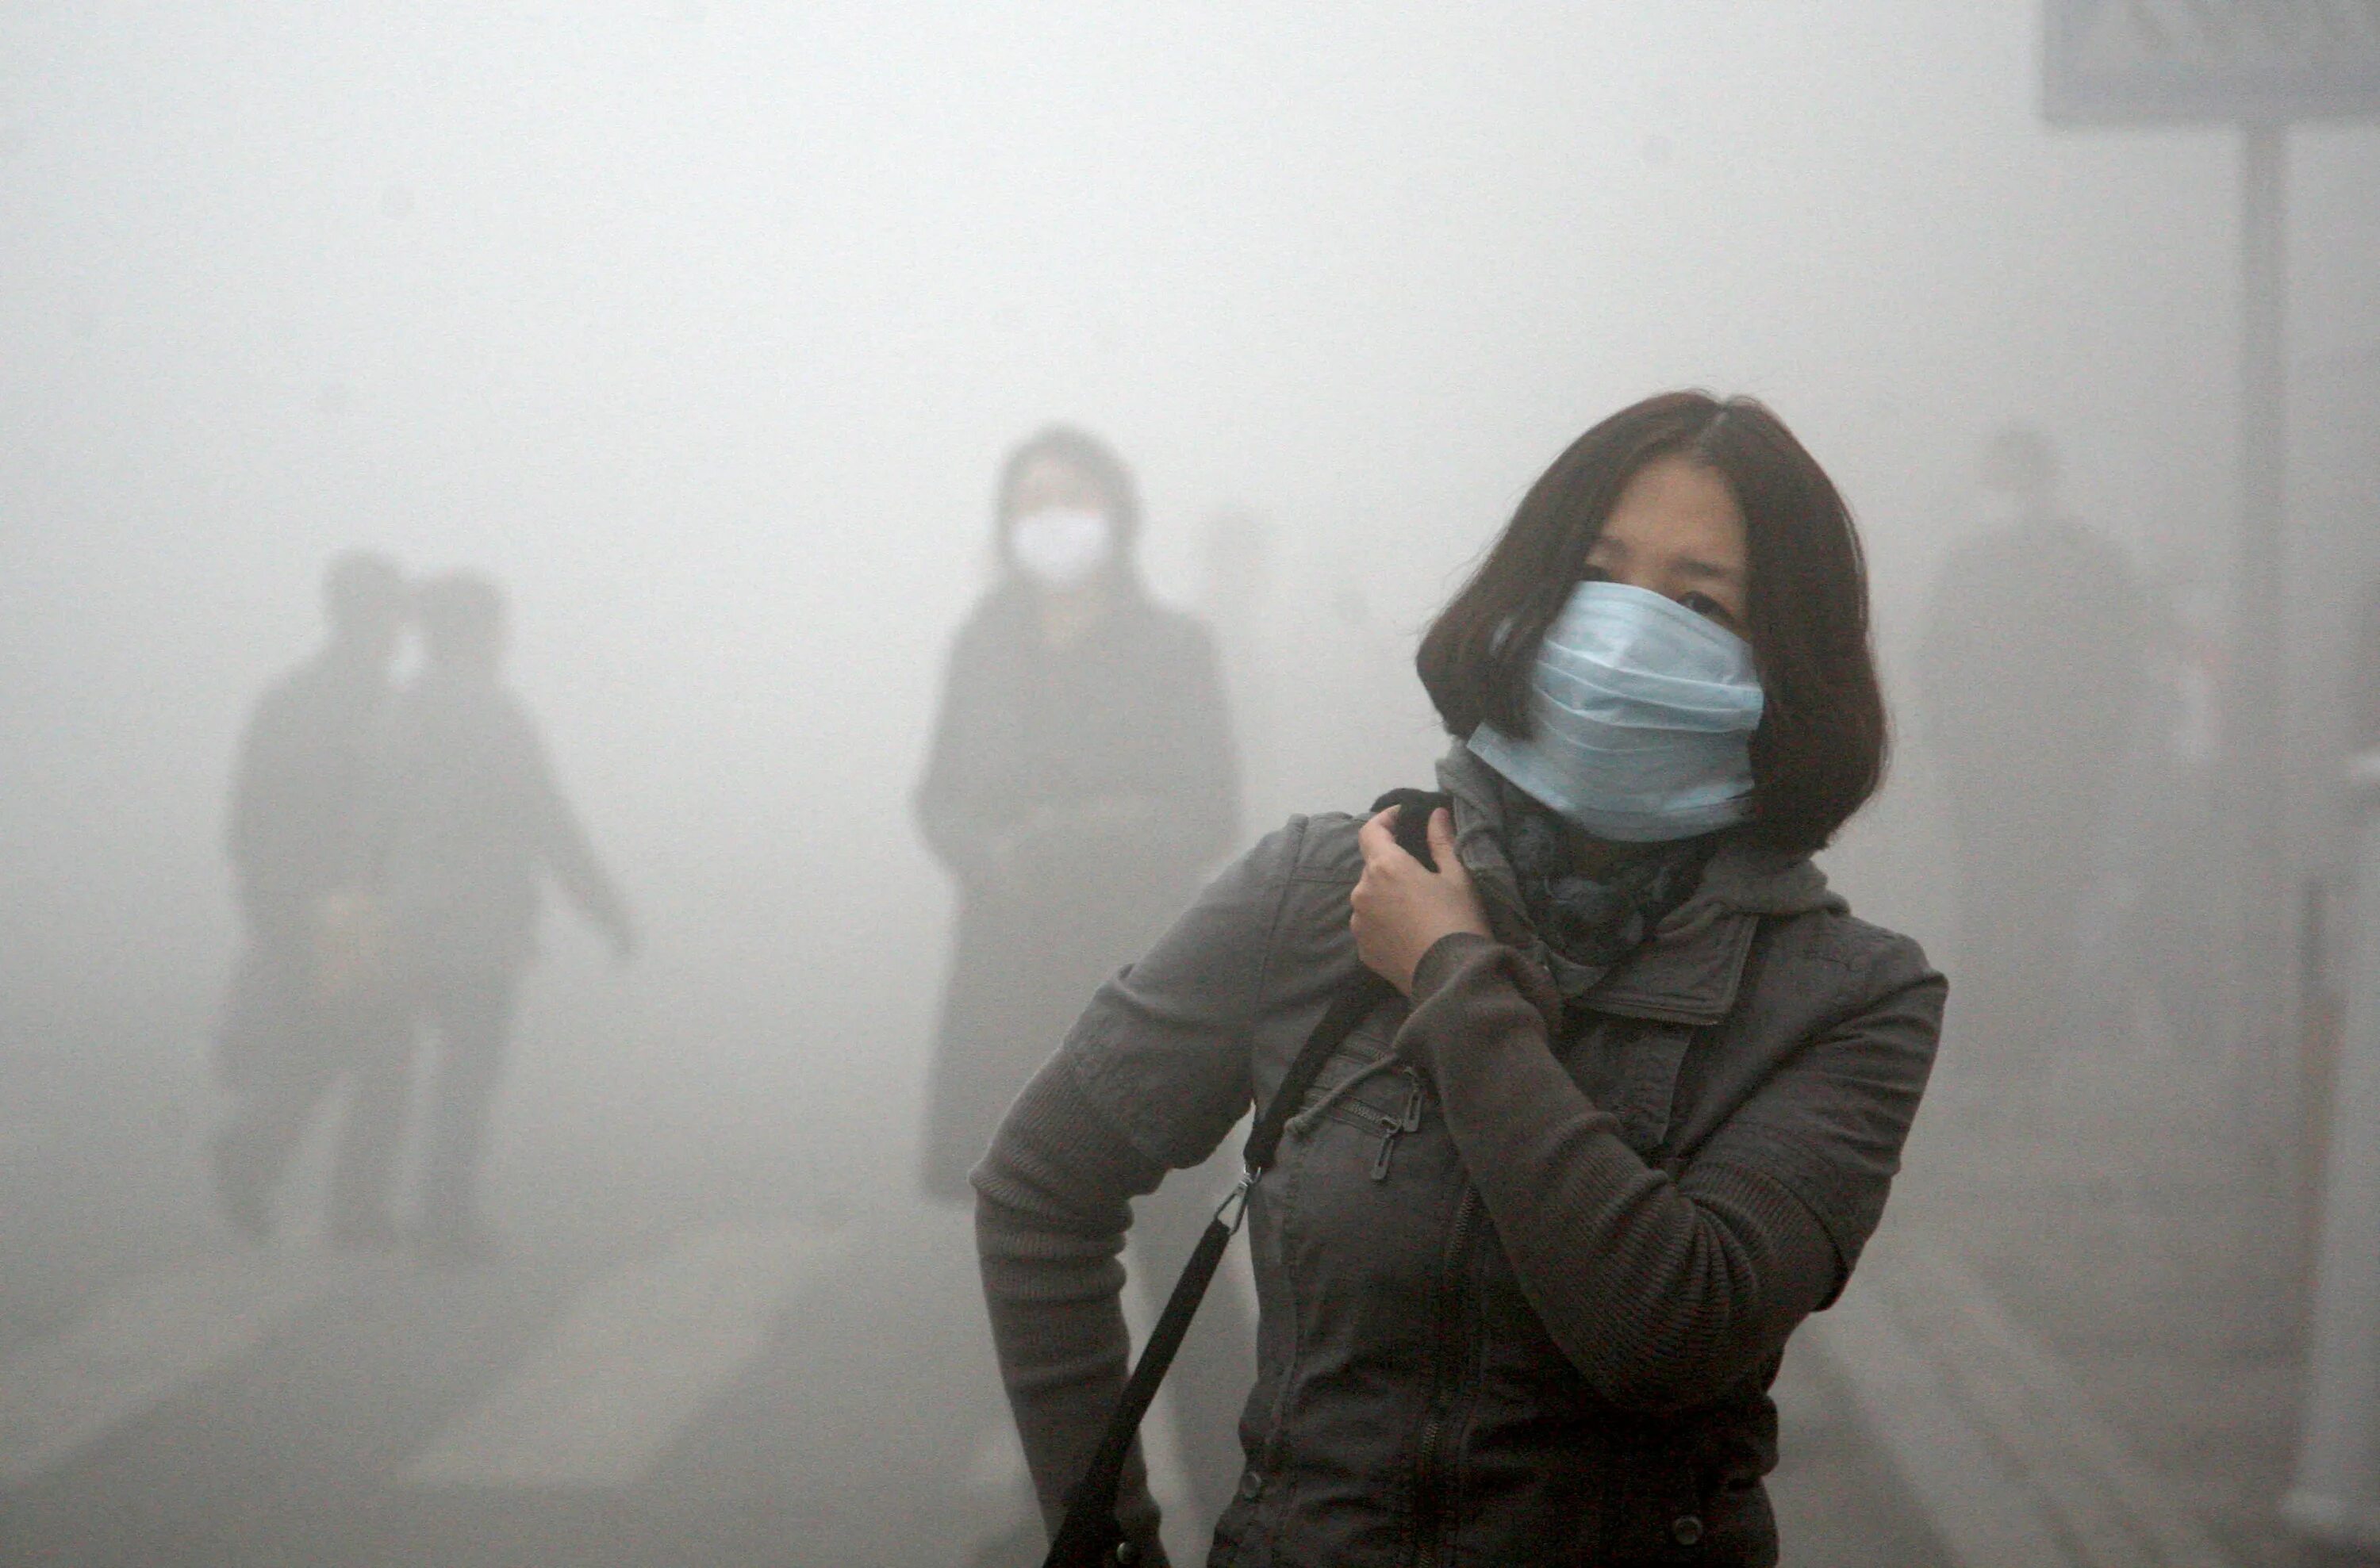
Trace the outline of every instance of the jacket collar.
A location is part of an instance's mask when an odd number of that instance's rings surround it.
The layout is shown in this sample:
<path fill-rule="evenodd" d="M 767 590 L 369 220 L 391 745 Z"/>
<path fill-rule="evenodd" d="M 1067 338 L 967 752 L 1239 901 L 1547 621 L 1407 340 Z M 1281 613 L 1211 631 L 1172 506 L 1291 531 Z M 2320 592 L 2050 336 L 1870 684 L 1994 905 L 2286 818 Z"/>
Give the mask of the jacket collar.
<path fill-rule="evenodd" d="M 1504 817 L 1494 774 L 1459 742 L 1438 765 L 1439 787 L 1453 798 L 1457 853 L 1470 871 L 1498 939 L 1518 948 L 1551 976 L 1565 1000 L 1598 1012 L 1703 1027 L 1719 1022 L 1734 1005 L 1761 916 L 1849 908 L 1810 860 L 1730 840 L 1712 858 L 1696 890 L 1637 948 L 1608 970 L 1574 963 L 1548 949 L 1529 919 L 1503 844 Z"/>

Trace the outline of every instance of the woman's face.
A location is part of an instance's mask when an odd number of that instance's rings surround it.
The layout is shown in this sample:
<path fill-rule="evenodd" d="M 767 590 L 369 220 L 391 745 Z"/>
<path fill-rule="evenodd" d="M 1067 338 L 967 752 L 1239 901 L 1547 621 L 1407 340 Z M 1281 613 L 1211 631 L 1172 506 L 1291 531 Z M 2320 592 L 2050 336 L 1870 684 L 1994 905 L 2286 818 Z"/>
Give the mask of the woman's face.
<path fill-rule="evenodd" d="M 1617 582 L 1663 595 L 1741 636 L 1748 636 L 1748 550 L 1745 525 L 1730 486 L 1715 470 L 1682 456 L 1668 456 L 1646 464 L 1624 487 L 1585 562 L 1582 579 Z"/>
<path fill-rule="evenodd" d="M 1106 514 L 1110 511 L 1109 499 L 1092 477 L 1059 456 L 1044 454 L 1027 463 L 1014 483 L 1007 513 L 1012 521 L 1046 509 L 1089 510 Z"/>

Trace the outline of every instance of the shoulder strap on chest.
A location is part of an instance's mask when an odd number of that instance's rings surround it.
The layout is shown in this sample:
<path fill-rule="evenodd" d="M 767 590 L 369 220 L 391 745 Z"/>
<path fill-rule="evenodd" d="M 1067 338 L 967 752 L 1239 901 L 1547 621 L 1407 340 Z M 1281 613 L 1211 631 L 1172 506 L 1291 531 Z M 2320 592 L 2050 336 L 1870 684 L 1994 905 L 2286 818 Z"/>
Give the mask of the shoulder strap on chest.
<path fill-rule="evenodd" d="M 1275 1157 L 1283 1129 L 1330 1057 L 1374 1008 L 1393 994 L 1387 981 L 1360 967 L 1338 991 L 1256 1122 L 1245 1145 L 1244 1176 L 1197 1242 L 1112 1410 L 1107 1429 L 1069 1496 L 1066 1515 L 1045 1560 L 1045 1568 L 1087 1568 L 1122 1562 L 1123 1535 L 1113 1514 L 1121 1474 L 1137 1429 L 1178 1348 L 1225 1248 L 1244 1214 L 1247 1195 Z M 1426 833 L 1431 814 L 1449 797 L 1427 791 L 1402 789 L 1380 798 L 1374 811 L 1399 806 L 1395 835 L 1406 851 L 1435 870 Z"/>
<path fill-rule="evenodd" d="M 1272 1164 L 1285 1125 L 1305 1098 L 1326 1062 L 1368 1014 L 1392 993 L 1387 983 L 1368 970 L 1359 969 L 1332 1000 L 1255 1124 L 1245 1147 L 1245 1166 L 1251 1180 Z M 1375 801 L 1373 813 L 1399 807 L 1394 830 L 1400 848 L 1435 871 L 1427 827 L 1434 811 L 1449 804 L 1451 797 L 1439 792 L 1400 788 Z"/>

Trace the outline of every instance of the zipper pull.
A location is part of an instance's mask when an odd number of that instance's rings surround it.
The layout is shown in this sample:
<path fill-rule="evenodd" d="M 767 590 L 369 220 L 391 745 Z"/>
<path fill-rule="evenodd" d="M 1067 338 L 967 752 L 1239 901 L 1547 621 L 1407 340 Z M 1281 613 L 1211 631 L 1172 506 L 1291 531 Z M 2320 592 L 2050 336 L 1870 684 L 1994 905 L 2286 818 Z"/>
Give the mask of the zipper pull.
<path fill-rule="evenodd" d="M 1417 1131 L 1421 1125 L 1424 1097 L 1421 1082 L 1409 1067 L 1405 1071 L 1409 1087 L 1402 1113 L 1396 1117 L 1380 1116 L 1381 1140 L 1369 1174 L 1374 1182 L 1384 1181 L 1390 1173 L 1395 1140 L 1402 1134 Z"/>

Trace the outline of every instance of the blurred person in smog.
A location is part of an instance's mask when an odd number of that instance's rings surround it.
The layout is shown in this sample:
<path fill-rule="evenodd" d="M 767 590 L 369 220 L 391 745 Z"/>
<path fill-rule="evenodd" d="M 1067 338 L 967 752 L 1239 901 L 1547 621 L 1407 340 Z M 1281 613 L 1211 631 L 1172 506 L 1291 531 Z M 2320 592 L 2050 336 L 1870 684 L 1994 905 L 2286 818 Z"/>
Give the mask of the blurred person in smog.
<path fill-rule="evenodd" d="M 478 573 L 456 571 L 425 581 L 413 602 L 425 660 L 418 678 L 395 698 L 374 770 L 367 855 L 386 922 L 393 989 L 407 1023 L 400 1045 L 372 1061 L 356 1097 L 359 1180 L 347 1229 L 394 1242 L 399 1235 L 388 1191 L 403 1136 L 417 1037 L 424 1027 L 436 1043 L 416 1236 L 425 1254 L 468 1260 L 490 1243 L 479 1200 L 478 1176 L 523 972 L 535 954 L 541 882 L 549 876 L 625 963 L 637 945 L 625 905 L 558 783 L 539 727 L 500 678 L 507 620 L 501 590 Z"/>
<path fill-rule="evenodd" d="M 407 591 L 402 570 L 384 555 L 358 550 L 334 557 L 322 577 L 322 601 L 329 634 L 319 651 L 273 683 L 255 706 L 239 742 L 226 838 L 246 937 L 217 1039 L 217 1067 L 235 1105 L 210 1149 L 218 1200 L 234 1227 L 253 1240 L 270 1234 L 275 1189 L 317 1107 L 340 1077 L 384 1043 L 395 1026 L 378 983 L 370 906 L 360 885 L 360 830 L 369 758 L 390 700 L 392 667 L 402 639 Z M 334 1176 L 337 1196 L 350 1193 L 358 1178 L 355 1140 L 343 1139 Z"/>
<path fill-rule="evenodd" d="M 1054 1527 L 1123 1383 L 1128 1353 L 1111 1260 L 1144 1194 L 1207 1156 L 1252 1106 L 1267 1106 L 1331 999 L 1367 984 L 1368 1010 L 1307 1089 L 1245 1213 L 1260 1304 L 1258 1375 L 1245 1398 L 1243 1478 L 1215 1526 L 1211 1562 L 1374 1565 L 1425 1562 L 1774 1564 L 1779 1546 L 1761 1478 L 1777 1464 L 1777 1412 L 1767 1393 L 1795 1326 L 1838 1297 L 1877 1222 L 1934 1055 L 1946 986 L 1912 941 L 1855 920 L 1810 860 L 1877 785 L 1888 727 L 1870 648 L 1865 576 L 1850 512 L 1817 463 L 1763 404 L 1682 392 L 1643 401 L 1587 430 L 1541 476 L 1420 645 L 1418 673 L 1453 742 L 1439 765 L 1431 871 L 1395 842 L 1393 814 L 1295 816 L 1214 881 L 1140 962 L 1111 980 L 1012 1108 L 976 1178 L 982 1277 L 1003 1370 L 1046 1518 Z M 1164 1562 L 1156 1510 L 1137 1465 L 1127 1470 L 1117 1518 L 1141 1562 Z"/>
<path fill-rule="evenodd" d="M 1933 588 L 1919 657 L 1927 747 L 1941 769 L 1957 841 L 1958 971 L 1962 994 L 1953 1026 L 1978 1042 L 1989 1070 L 2022 1079 L 2039 1070 L 2068 1020 L 2073 952 L 2100 874 L 2125 762 L 2152 706 L 2149 614 L 2134 571 L 2123 552 L 2058 505 L 2058 455 L 2039 431 L 2014 426 L 1986 445 L 1980 476 L 1996 518 L 1952 550 Z"/>
<path fill-rule="evenodd" d="M 1136 956 L 1229 848 L 1235 829 L 1237 780 L 1219 660 L 1206 628 L 1149 597 L 1136 565 L 1141 511 L 1130 472 L 1104 441 L 1073 428 L 1050 427 L 1011 452 L 996 482 L 993 515 L 999 576 L 956 635 L 917 811 L 927 841 L 958 885 L 958 915 L 929 1082 L 922 1182 L 929 1197 L 955 1204 L 970 1199 L 967 1178 L 1008 1106 L 1102 980 Z M 1202 1407 L 1194 1397 L 1182 1407 L 1192 1481 L 1203 1491 L 1228 1490 L 1238 1469 L 1230 1433 L 1236 1401 Z M 1138 1272 L 1160 1297 L 1207 1219 L 1194 1194 L 1154 1215 Z M 1220 1311 L 1184 1355 L 1224 1361 L 1219 1381 L 1245 1375 Z"/>

